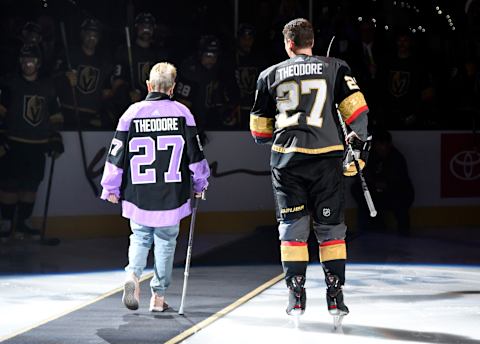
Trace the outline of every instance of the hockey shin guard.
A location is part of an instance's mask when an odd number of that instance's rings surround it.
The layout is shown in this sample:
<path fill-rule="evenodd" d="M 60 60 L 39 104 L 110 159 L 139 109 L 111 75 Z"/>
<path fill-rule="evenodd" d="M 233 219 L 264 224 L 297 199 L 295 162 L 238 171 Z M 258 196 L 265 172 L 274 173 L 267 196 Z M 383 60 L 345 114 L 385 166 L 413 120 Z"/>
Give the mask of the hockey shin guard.
<path fill-rule="evenodd" d="M 281 241 L 281 259 L 286 281 L 290 279 L 294 276 L 305 276 L 307 266 L 309 259 L 308 251 L 308 247 L 306 242 L 289 241 Z"/>
<path fill-rule="evenodd" d="M 320 243 L 320 261 L 324 270 L 326 278 L 328 274 L 337 275 L 339 284 L 342 285 L 345 283 L 345 264 L 347 256 L 346 251 L 346 245 L 344 240 L 330 240 Z"/>

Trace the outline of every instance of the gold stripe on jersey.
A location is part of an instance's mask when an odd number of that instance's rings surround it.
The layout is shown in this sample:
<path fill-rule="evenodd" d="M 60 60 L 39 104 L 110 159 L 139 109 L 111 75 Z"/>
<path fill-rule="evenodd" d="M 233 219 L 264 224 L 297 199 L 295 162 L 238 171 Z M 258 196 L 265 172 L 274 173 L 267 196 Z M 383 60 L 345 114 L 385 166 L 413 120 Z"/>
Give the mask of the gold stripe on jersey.
<path fill-rule="evenodd" d="M 44 144 L 49 142 L 49 140 L 47 139 L 37 139 L 39 140 L 27 139 L 23 138 L 9 135 L 8 138 L 13 141 L 24 143 L 35 144 Z"/>
<path fill-rule="evenodd" d="M 293 147 L 289 147 L 287 148 L 276 145 L 272 145 L 272 151 L 285 154 L 292 153 L 297 152 L 295 153 L 314 154 L 322 154 L 331 152 L 336 151 L 343 151 L 345 146 L 341 145 L 337 145 L 329 146 L 321 148 L 313 148 Z"/>
<path fill-rule="evenodd" d="M 273 118 L 262 117 L 255 115 L 251 114 L 250 117 L 250 130 L 253 132 L 263 134 L 269 134 L 273 133 L 274 123 L 274 122 Z"/>
<path fill-rule="evenodd" d="M 339 110 L 341 114 L 346 121 L 360 109 L 366 106 L 367 106 L 367 104 L 363 94 L 359 91 L 352 94 L 346 98 L 341 102 L 339 106 Z"/>

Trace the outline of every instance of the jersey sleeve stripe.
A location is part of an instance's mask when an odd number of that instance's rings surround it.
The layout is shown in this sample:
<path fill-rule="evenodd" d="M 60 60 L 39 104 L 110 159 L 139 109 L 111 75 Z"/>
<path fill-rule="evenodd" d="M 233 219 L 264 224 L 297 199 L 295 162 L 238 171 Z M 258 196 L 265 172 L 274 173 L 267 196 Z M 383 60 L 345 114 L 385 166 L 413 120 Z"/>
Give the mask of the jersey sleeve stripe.
<path fill-rule="evenodd" d="M 346 124 L 350 124 L 351 123 L 363 113 L 368 110 L 368 106 L 366 105 L 358 109 L 346 120 Z"/>
<path fill-rule="evenodd" d="M 252 131 L 252 135 L 255 137 L 268 138 L 272 138 L 273 134 L 274 133 L 265 133 L 254 131 Z"/>
<path fill-rule="evenodd" d="M 261 117 L 260 116 L 251 114 L 250 117 L 250 129 L 252 133 L 256 136 L 267 137 L 271 137 L 273 133 L 273 118 Z"/>
<path fill-rule="evenodd" d="M 359 91 L 352 94 L 346 98 L 341 102 L 339 106 L 339 110 L 342 116 L 348 125 L 350 123 L 364 111 L 368 109 L 364 95 Z"/>

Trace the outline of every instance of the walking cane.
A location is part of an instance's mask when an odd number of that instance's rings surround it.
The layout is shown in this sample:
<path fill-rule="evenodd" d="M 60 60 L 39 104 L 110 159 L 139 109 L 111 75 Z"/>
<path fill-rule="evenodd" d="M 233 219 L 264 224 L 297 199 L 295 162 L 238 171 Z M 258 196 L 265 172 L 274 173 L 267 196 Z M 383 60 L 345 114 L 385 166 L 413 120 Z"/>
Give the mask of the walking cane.
<path fill-rule="evenodd" d="M 192 251 L 194 231 L 195 224 L 196 214 L 198 207 L 199 202 L 201 198 L 194 197 L 190 225 L 189 237 L 188 244 L 185 267 L 184 276 L 184 280 L 180 307 L 178 313 L 180 315 L 184 315 L 184 305 L 187 289 L 188 280 Z M 203 194 L 202 197 L 203 199 Z"/>

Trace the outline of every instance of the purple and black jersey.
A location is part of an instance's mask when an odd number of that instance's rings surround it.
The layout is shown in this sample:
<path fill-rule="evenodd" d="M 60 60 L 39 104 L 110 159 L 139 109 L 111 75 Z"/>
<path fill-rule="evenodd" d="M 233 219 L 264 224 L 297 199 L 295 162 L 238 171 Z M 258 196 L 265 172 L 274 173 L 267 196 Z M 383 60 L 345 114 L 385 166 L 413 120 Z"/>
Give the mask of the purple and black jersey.
<path fill-rule="evenodd" d="M 145 226 L 158 227 L 178 224 L 181 219 L 191 213 L 190 198 L 192 183 L 194 192 L 201 192 L 207 188 L 210 171 L 199 141 L 193 116 L 185 106 L 168 98 L 165 94 L 153 92 L 148 95 L 146 100 L 131 105 L 120 119 L 107 160 L 102 181 L 103 190 L 101 198 L 106 199 L 109 194 L 114 194 L 122 199 L 123 216 Z"/>

